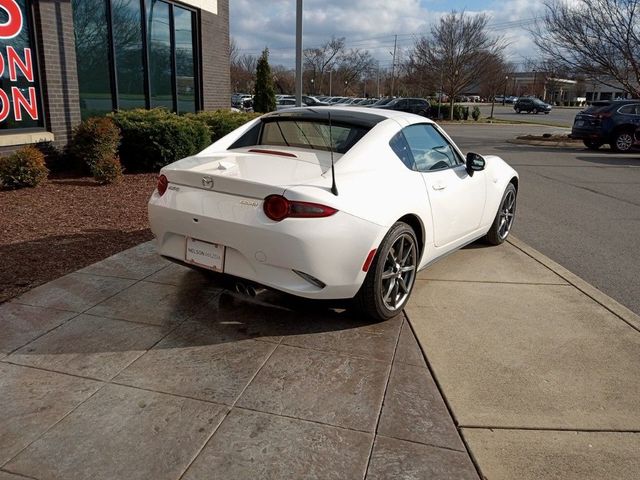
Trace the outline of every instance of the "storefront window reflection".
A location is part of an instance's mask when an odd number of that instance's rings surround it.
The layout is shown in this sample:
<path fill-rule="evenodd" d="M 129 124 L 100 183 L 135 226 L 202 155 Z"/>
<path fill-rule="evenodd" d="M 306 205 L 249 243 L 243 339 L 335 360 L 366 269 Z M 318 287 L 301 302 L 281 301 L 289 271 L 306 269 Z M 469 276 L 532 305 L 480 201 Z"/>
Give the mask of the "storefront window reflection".
<path fill-rule="evenodd" d="M 126 109 L 144 107 L 163 107 L 180 112 L 193 112 L 197 109 L 196 72 L 193 26 L 195 22 L 195 12 L 161 0 L 72 0 L 74 15 L 81 108 L 83 118 L 117 109 Z M 146 19 L 146 29 L 142 28 L 142 20 Z M 113 47 L 113 56 L 109 53 Z"/>

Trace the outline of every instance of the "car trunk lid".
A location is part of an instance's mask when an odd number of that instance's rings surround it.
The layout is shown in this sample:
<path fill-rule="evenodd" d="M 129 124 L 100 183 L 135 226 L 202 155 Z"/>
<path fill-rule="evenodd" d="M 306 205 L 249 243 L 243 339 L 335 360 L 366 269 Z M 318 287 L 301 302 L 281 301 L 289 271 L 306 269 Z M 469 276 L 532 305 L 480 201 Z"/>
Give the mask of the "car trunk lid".
<path fill-rule="evenodd" d="M 276 149 L 272 147 L 257 146 L 203 156 L 188 157 L 164 168 L 162 172 L 168 179 L 170 183 L 189 186 L 201 189 L 262 199 L 271 194 L 280 194 L 289 186 L 307 183 L 317 183 L 330 167 L 330 159 L 329 152 L 298 149 Z"/>

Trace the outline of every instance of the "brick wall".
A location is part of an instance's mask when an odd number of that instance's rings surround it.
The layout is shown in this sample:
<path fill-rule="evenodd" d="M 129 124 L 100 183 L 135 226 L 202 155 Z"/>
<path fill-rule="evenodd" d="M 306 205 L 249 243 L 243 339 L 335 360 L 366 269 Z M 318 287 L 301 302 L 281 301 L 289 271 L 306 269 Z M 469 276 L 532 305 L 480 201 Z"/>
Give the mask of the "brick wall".
<path fill-rule="evenodd" d="M 38 44 L 40 76 L 47 130 L 51 131 L 55 136 L 55 145 L 60 148 L 67 143 L 73 127 L 80 122 L 80 104 L 79 97 L 72 9 L 70 0 L 38 0 L 34 2 L 36 30 L 36 39 Z"/>
<path fill-rule="evenodd" d="M 204 110 L 211 110 L 230 107 L 230 94 L 229 47 L 229 0 L 218 0 L 218 15 L 201 10 L 201 35 L 202 53 L 201 57 L 203 102 Z"/>

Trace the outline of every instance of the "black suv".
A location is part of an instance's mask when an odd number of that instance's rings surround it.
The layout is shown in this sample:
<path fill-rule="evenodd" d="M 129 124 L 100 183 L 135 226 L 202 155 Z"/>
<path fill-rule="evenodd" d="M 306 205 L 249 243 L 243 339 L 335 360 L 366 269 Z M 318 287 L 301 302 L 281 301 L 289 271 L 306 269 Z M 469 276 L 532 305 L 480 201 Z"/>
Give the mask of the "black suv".
<path fill-rule="evenodd" d="M 419 98 L 397 98 L 384 105 L 373 107 L 377 108 L 401 111 L 426 116 L 428 115 L 430 105 L 427 100 Z"/>
<path fill-rule="evenodd" d="M 634 133 L 640 126 L 640 99 L 634 100 L 600 101 L 594 102 L 585 110 L 576 115 L 572 129 L 571 138 L 582 139 L 586 147 L 595 150 L 608 143 L 615 152 L 628 152 L 634 147 Z"/>
<path fill-rule="evenodd" d="M 552 106 L 536 98 L 528 97 L 524 97 L 517 100 L 514 105 L 514 110 L 518 113 L 524 112 L 537 114 L 539 112 L 547 114 L 552 110 Z"/>

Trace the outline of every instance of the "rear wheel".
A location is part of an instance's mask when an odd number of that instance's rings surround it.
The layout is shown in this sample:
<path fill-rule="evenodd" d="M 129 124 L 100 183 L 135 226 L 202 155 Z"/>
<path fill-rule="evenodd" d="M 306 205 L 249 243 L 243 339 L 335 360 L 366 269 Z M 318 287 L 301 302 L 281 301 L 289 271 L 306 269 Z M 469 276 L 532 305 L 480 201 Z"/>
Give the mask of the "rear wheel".
<path fill-rule="evenodd" d="M 516 201 L 517 193 L 514 185 L 510 183 L 505 190 L 497 214 L 491 227 L 485 238 L 491 245 L 500 245 L 505 241 L 509 234 L 515 218 L 516 208 Z"/>
<path fill-rule="evenodd" d="M 397 222 L 386 235 L 376 253 L 374 261 L 369 270 L 363 284 L 354 300 L 357 308 L 370 317 L 379 320 L 384 320 L 392 317 L 400 313 L 408 301 L 416 278 L 418 262 L 418 246 L 414 231 L 410 226 L 402 222 Z"/>
<path fill-rule="evenodd" d="M 534 108 L 532 111 L 533 114 L 537 114 L 538 112 L 537 108 Z"/>
<path fill-rule="evenodd" d="M 520 108 L 516 108 L 515 110 L 517 114 L 520 114 L 521 113 L 521 109 Z"/>
<path fill-rule="evenodd" d="M 633 135 L 630 131 L 623 131 L 615 134 L 611 143 L 611 147 L 614 151 L 624 153 L 630 151 L 632 146 L 634 142 Z"/>
<path fill-rule="evenodd" d="M 602 142 L 600 142 L 593 140 L 588 139 L 584 139 L 583 142 L 585 146 L 589 149 L 593 150 L 597 150 L 602 146 Z"/>

